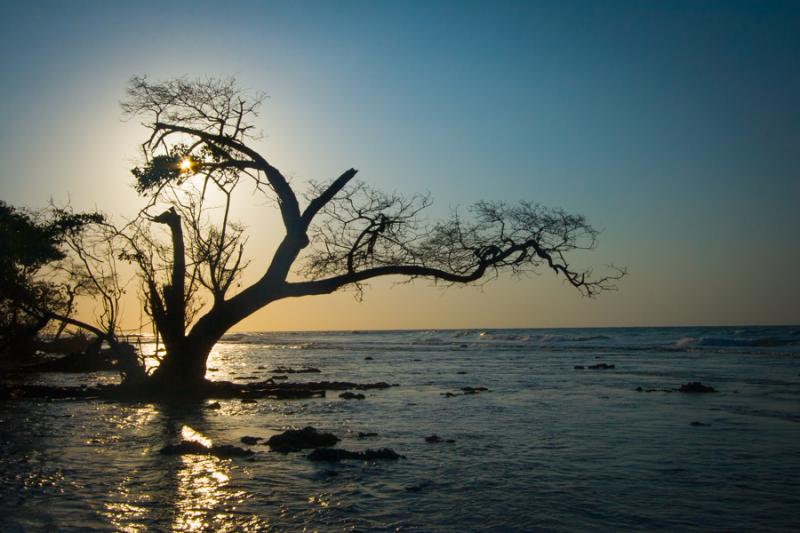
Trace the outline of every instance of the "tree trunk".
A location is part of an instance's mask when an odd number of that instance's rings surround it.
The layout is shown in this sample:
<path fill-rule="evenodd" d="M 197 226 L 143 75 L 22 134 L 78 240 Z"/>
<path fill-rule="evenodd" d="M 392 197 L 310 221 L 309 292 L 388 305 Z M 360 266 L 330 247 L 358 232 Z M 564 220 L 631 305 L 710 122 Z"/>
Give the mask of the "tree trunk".
<path fill-rule="evenodd" d="M 205 381 L 205 376 L 207 368 L 207 361 L 213 347 L 221 336 L 207 336 L 199 338 L 184 337 L 178 341 L 166 346 L 166 353 L 162 362 L 150 378 L 161 386 L 176 389 L 191 389 L 202 385 Z"/>

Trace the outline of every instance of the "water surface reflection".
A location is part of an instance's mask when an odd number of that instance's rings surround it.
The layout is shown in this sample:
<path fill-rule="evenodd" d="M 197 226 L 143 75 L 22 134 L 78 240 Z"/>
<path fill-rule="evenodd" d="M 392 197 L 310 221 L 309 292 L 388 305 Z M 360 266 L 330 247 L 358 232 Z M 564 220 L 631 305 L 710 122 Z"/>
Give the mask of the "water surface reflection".
<path fill-rule="evenodd" d="M 166 455 L 159 453 L 161 446 L 183 440 L 196 441 L 208 447 L 214 443 L 208 435 L 214 430 L 201 405 L 156 405 L 137 407 L 119 425 L 130 430 L 128 437 L 133 440 L 144 439 L 149 445 L 128 457 L 117 457 L 114 466 L 127 472 L 108 496 L 103 513 L 116 530 L 129 532 L 150 530 L 153 526 L 169 524 L 169 529 L 177 531 L 261 531 L 269 530 L 269 522 L 263 518 L 240 508 L 250 498 L 244 487 L 230 483 L 239 460 L 200 455 Z"/>

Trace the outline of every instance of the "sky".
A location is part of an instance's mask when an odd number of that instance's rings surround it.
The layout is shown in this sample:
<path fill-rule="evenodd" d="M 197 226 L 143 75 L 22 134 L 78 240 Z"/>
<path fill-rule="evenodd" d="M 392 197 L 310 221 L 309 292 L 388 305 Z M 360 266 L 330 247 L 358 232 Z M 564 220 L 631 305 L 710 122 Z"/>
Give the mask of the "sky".
<path fill-rule="evenodd" d="M 387 191 L 429 192 L 435 201 L 432 217 L 483 199 L 511 201 L 525 199 L 583 214 L 601 231 L 599 249 L 577 259 L 587 265 L 624 264 L 630 272 L 616 291 L 588 300 L 547 272 L 521 279 L 502 278 L 480 287 L 442 289 L 422 280 L 406 286 L 387 279 L 372 283 L 361 303 L 350 292 L 273 303 L 236 326 L 241 330 L 356 329 L 800 324 L 800 55 L 800 3 L 763 1 L 431 2 L 16 2 L 0 0 L 0 198 L 16 206 L 43 207 L 50 199 L 82 209 L 98 208 L 122 221 L 144 204 L 131 188 L 131 172 L 146 131 L 134 121 L 123 121 L 119 105 L 130 77 L 143 74 L 155 80 L 177 77 L 234 76 L 245 89 L 267 93 L 259 123 L 264 135 L 254 146 L 299 187 L 308 179 L 329 179 L 354 166 L 363 180 Z M 280 236 L 280 223 L 270 206 L 251 198 L 237 210 L 249 231 L 252 263 L 246 279 L 258 277 Z M 128 310 L 128 320 L 138 321 L 138 311 Z"/>

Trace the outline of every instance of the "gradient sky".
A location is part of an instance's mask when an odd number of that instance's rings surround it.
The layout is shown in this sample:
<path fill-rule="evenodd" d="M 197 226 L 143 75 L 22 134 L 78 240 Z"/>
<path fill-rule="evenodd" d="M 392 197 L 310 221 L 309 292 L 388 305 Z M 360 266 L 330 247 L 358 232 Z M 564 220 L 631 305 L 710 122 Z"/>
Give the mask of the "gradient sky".
<path fill-rule="evenodd" d="M 502 279 L 481 288 L 436 289 L 424 281 L 402 286 L 377 281 L 360 304 L 349 293 L 279 302 L 241 323 L 239 329 L 324 329 L 577 326 L 800 323 L 800 2 L 739 1 L 521 2 L 14 2 L 2 0 L 0 11 L 0 198 L 15 205 L 42 206 L 50 199 L 121 216 L 133 214 L 141 203 L 132 190 L 129 171 L 145 131 L 135 123 L 122 122 L 118 104 L 130 76 L 236 76 L 243 86 L 268 93 L 260 121 L 265 135 L 257 147 L 294 182 L 331 177 L 352 166 L 380 189 L 431 192 L 437 214 L 481 199 L 512 200 L 523 198 L 585 214 L 602 231 L 600 249 L 580 261 L 626 265 L 631 272 L 616 292 L 586 301 L 547 272 L 522 280 Z M 279 222 L 267 207 L 246 206 L 240 212 L 251 233 L 251 255 L 264 257 L 276 243 Z"/>

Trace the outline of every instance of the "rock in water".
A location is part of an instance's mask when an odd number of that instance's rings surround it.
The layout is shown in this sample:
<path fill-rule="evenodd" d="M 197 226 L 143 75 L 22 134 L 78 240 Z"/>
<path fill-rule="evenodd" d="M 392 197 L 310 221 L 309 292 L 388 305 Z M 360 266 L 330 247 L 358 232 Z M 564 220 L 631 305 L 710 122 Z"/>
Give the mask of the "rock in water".
<path fill-rule="evenodd" d="M 328 447 L 336 444 L 341 439 L 330 433 L 320 433 L 314 428 L 309 426 L 299 430 L 288 430 L 283 433 L 270 437 L 266 443 L 275 451 L 284 452 L 291 452 L 303 449 Z"/>
<path fill-rule="evenodd" d="M 339 396 L 340 398 L 348 400 L 351 399 L 361 400 L 365 399 L 365 395 L 360 393 L 355 393 L 348 391 L 347 392 L 341 393 Z"/>
<path fill-rule="evenodd" d="M 691 382 L 683 385 L 678 389 L 679 392 L 688 393 L 701 393 L 718 392 L 711 386 L 707 386 L 700 382 Z"/>
<path fill-rule="evenodd" d="M 176 445 L 168 445 L 161 449 L 160 453 L 168 455 L 184 455 L 188 454 L 205 455 L 211 455 L 222 458 L 246 456 L 252 455 L 255 452 L 231 445 L 217 445 L 209 447 L 195 441 L 181 441 L 181 443 Z"/>
<path fill-rule="evenodd" d="M 599 363 L 597 364 L 588 366 L 588 369 L 615 369 L 615 365 L 613 364 Z"/>
<path fill-rule="evenodd" d="M 271 371 L 272 374 L 278 374 L 301 373 L 321 373 L 320 369 L 312 367 L 304 367 L 299 369 L 295 369 L 287 367 L 279 366 Z"/>
<path fill-rule="evenodd" d="M 313 461 L 336 462 L 344 459 L 367 460 L 376 460 L 380 459 L 391 460 L 397 460 L 403 457 L 392 450 L 388 448 L 384 448 L 376 450 L 368 450 L 361 452 L 357 452 L 340 449 L 326 448 L 320 448 L 315 450 L 306 457 Z"/>
<path fill-rule="evenodd" d="M 481 392 L 485 392 L 489 391 L 489 389 L 485 387 L 481 386 L 477 387 L 466 386 L 461 388 L 465 395 L 468 394 L 477 394 Z"/>
<path fill-rule="evenodd" d="M 253 445 L 257 444 L 259 440 L 263 440 L 262 439 L 261 437 L 248 436 L 244 436 L 239 440 L 243 443 L 249 445 Z"/>
<path fill-rule="evenodd" d="M 435 434 L 424 438 L 427 443 L 443 443 L 441 442 L 450 443 L 455 443 L 455 439 L 443 439 L 437 435 Z"/>

